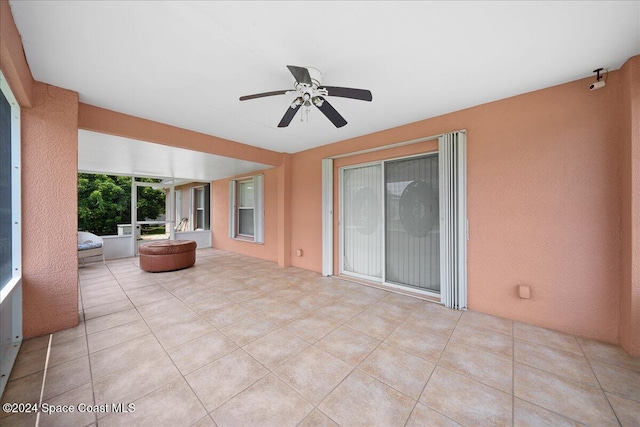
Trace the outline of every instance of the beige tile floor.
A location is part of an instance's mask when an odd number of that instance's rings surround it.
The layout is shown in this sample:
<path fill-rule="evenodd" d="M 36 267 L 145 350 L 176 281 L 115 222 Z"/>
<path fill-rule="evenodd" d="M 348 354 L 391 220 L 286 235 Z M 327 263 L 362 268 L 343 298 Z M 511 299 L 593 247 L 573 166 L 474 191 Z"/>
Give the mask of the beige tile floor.
<path fill-rule="evenodd" d="M 631 358 L 618 347 L 474 312 L 451 311 L 432 303 L 293 268 L 283 269 L 267 262 L 211 249 L 198 250 L 196 266 L 183 271 L 153 274 L 140 271 L 135 258 L 86 265 L 80 268 L 80 326 L 54 334 L 44 391 L 44 402 L 53 405 L 74 405 L 76 412 L 40 416 L 41 426 L 141 426 L 339 426 L 512 426 L 640 426 L 640 358 Z M 1 402 L 38 402 L 49 337 L 25 340 Z M 77 412 L 78 405 L 133 404 L 136 412 Z M 2 426 L 35 425 L 35 414 L 2 414 Z"/>

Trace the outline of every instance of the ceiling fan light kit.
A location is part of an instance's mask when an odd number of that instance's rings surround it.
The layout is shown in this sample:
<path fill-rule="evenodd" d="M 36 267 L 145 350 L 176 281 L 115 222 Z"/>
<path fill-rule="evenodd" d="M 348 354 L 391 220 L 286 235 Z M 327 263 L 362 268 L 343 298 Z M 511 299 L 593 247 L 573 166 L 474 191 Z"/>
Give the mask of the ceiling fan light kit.
<path fill-rule="evenodd" d="M 348 123 L 331 105 L 324 97 L 333 96 L 368 101 L 372 101 L 372 93 L 368 90 L 342 87 L 324 86 L 321 85 L 322 75 L 320 71 L 312 67 L 304 67 L 288 65 L 287 67 L 295 79 L 294 90 L 281 90 L 261 93 L 243 96 L 239 98 L 242 101 L 264 97 L 288 94 L 296 94 L 297 96 L 287 109 L 283 117 L 277 127 L 287 127 L 300 108 L 304 106 L 308 114 L 309 109 L 312 105 L 319 109 L 338 129 Z"/>

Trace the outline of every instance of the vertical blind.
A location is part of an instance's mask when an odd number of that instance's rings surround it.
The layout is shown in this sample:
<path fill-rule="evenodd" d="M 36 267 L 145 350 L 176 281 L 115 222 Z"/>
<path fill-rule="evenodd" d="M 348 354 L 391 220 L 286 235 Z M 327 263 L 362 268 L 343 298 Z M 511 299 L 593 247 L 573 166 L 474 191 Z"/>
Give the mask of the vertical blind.
<path fill-rule="evenodd" d="M 329 276 L 333 274 L 333 159 L 322 159 L 322 249 L 322 276 Z"/>
<path fill-rule="evenodd" d="M 367 277 L 376 278 L 382 278 L 383 257 L 383 237 L 382 210 L 383 197 L 382 192 L 382 168 L 380 164 L 353 168 L 344 170 L 342 187 L 343 195 L 343 270 Z"/>
<path fill-rule="evenodd" d="M 439 227 L 439 210 L 438 194 L 439 190 L 438 155 L 432 155 L 385 162 L 385 255 L 385 281 L 416 287 L 434 292 L 440 292 Z"/>
<path fill-rule="evenodd" d="M 466 190 L 466 138 L 464 132 L 456 132 L 443 135 L 439 138 L 440 210 L 440 218 L 441 300 L 447 308 L 466 309 L 467 305 L 467 259 L 466 255 L 467 239 Z"/>

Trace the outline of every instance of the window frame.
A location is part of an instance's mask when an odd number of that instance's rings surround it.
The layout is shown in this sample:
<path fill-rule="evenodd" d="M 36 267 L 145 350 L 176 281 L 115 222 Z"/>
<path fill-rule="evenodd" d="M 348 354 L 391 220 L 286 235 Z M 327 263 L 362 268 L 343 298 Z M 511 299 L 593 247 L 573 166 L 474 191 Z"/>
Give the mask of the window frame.
<path fill-rule="evenodd" d="M 255 220 L 252 225 L 253 230 L 253 234 L 247 234 L 240 231 L 243 228 L 241 222 L 242 216 L 241 211 L 252 211 L 251 219 L 255 219 L 255 192 L 251 198 L 251 206 L 242 206 L 241 202 L 237 202 L 236 211 L 236 237 L 249 239 L 253 240 L 255 237 Z M 252 177 L 248 179 L 240 180 L 236 181 L 236 191 L 238 195 L 238 200 L 243 200 L 243 184 L 249 184 L 254 185 L 254 181 Z"/>
<path fill-rule="evenodd" d="M 10 142 L 11 158 L 10 162 L 11 222 L 11 267 L 11 273 L 7 282 L 0 283 L 0 316 L 2 320 L 0 324 L 0 369 L 1 373 L 0 384 L 0 395 L 4 391 L 9 378 L 22 342 L 22 307 L 23 303 L 22 282 L 22 257 L 21 186 L 21 114 L 20 107 L 3 74 L 0 69 L 0 89 L 10 107 Z"/>
<path fill-rule="evenodd" d="M 20 107 L 7 82 L 3 74 L 0 70 L 0 89 L 11 107 L 11 209 L 11 223 L 12 227 L 11 244 L 11 277 L 7 283 L 0 284 L 1 288 L 0 293 L 0 303 L 6 299 L 20 282 L 22 274 L 21 214 L 21 122 Z"/>
<path fill-rule="evenodd" d="M 261 244 L 264 243 L 264 176 L 261 174 L 229 180 L 229 238 L 233 239 Z M 240 211 L 253 210 L 253 221 L 254 235 L 240 233 Z M 252 206 L 240 206 L 241 194 L 241 185 L 250 182 L 253 184 L 253 191 Z"/>
<path fill-rule="evenodd" d="M 202 218 L 201 219 L 204 224 L 205 220 L 206 213 L 204 191 L 204 185 L 198 186 L 192 188 L 193 212 L 193 230 L 195 231 L 200 229 L 205 230 L 203 223 L 201 229 L 199 226 L 199 218 L 198 216 L 201 211 Z"/>

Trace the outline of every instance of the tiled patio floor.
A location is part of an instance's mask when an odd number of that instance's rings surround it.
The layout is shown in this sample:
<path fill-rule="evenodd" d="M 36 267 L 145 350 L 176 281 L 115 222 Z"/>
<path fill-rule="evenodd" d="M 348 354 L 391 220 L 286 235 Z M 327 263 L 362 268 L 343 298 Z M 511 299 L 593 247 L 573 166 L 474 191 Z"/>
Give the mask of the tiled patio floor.
<path fill-rule="evenodd" d="M 203 249 L 194 267 L 176 272 L 151 274 L 138 269 L 137 258 L 95 263 L 80 268 L 81 325 L 53 335 L 43 401 L 53 405 L 74 405 L 76 413 L 41 415 L 40 425 L 77 426 L 181 426 L 374 426 L 491 426 L 640 425 L 640 358 L 632 358 L 617 347 L 470 311 L 462 313 L 427 302 L 294 268 L 280 269 L 275 264 L 211 249 Z M 38 402 L 49 337 L 41 337 L 24 341 L 2 402 Z M 0 425 L 35 425 L 35 414 L 3 414 Z M 78 404 L 109 405 L 110 413 L 77 412 Z M 115 413 L 110 404 L 134 404 L 135 412 Z"/>

